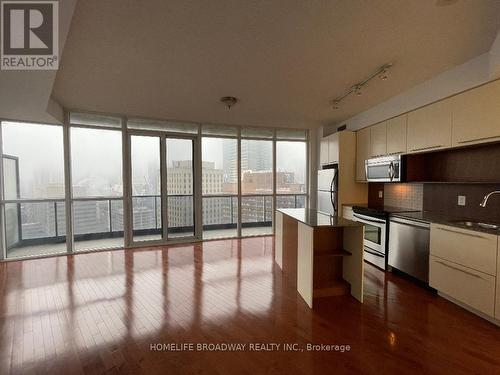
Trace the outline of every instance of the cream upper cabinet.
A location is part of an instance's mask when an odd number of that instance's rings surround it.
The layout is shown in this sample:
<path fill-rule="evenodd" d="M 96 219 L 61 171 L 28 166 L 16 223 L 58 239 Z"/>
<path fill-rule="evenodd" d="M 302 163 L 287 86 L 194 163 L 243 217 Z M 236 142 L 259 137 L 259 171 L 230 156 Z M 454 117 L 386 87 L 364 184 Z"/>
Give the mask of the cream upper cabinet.
<path fill-rule="evenodd" d="M 451 99 L 446 99 L 408 113 L 407 137 L 408 147 L 408 152 L 420 152 L 429 151 L 451 147 L 452 121 L 452 106 Z"/>
<path fill-rule="evenodd" d="M 370 127 L 370 143 L 371 147 L 370 154 L 371 157 L 376 157 L 385 156 L 387 152 L 387 131 L 386 122 L 383 122 Z"/>
<path fill-rule="evenodd" d="M 500 93 L 500 79 L 493 82 L 463 93 L 452 98 L 453 112 L 453 146 L 462 146 L 470 144 L 495 141 L 500 140 L 500 107 L 499 103 Z"/>
<path fill-rule="evenodd" d="M 338 163 L 339 161 L 339 133 L 337 132 L 328 136 L 328 157 L 329 163 Z"/>
<path fill-rule="evenodd" d="M 365 160 L 370 157 L 371 142 L 370 141 L 371 133 L 370 128 L 366 128 L 359 130 L 356 134 L 356 181 L 366 181 L 365 164 Z"/>
<path fill-rule="evenodd" d="M 323 165 L 328 164 L 329 152 L 329 148 L 328 139 L 327 137 L 323 137 L 322 139 L 321 137 L 320 148 L 320 164 Z"/>
<path fill-rule="evenodd" d="M 388 155 L 395 154 L 402 154 L 407 152 L 407 114 L 405 114 L 386 121 L 387 133 L 387 151 L 386 149 Z"/>
<path fill-rule="evenodd" d="M 339 162 L 339 133 L 337 132 L 321 139 L 320 150 L 320 164 L 325 165 Z"/>

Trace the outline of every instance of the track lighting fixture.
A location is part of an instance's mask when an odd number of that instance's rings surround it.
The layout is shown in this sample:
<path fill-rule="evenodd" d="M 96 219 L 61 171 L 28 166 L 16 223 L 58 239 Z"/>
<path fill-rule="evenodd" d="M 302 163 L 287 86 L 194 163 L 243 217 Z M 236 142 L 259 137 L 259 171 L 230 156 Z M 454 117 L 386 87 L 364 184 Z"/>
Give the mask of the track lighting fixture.
<path fill-rule="evenodd" d="M 388 63 L 381 66 L 374 72 L 364 80 L 355 84 L 348 89 L 344 94 L 336 98 L 332 102 L 332 108 L 336 110 L 340 108 L 340 102 L 352 93 L 355 93 L 357 97 L 362 95 L 362 89 L 367 86 L 368 82 L 374 78 L 378 76 L 382 80 L 388 80 L 388 72 L 393 65 L 392 63 Z"/>
<path fill-rule="evenodd" d="M 378 76 L 381 80 L 385 80 L 388 79 L 388 73 L 389 67 L 383 67 L 383 69 Z"/>

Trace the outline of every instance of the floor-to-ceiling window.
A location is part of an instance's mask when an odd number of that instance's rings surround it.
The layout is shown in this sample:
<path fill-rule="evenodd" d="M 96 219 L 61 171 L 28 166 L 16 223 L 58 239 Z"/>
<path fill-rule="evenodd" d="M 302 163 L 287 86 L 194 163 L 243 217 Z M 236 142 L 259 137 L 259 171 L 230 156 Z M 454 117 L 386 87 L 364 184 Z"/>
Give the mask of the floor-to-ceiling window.
<path fill-rule="evenodd" d="M 273 234 L 274 207 L 305 207 L 307 200 L 307 132 L 299 130 L 236 127 L 138 119 L 129 119 L 125 117 L 71 112 L 65 125 L 33 124 L 1 121 L 2 171 L 1 225 L 4 256 L 10 257 L 35 256 L 56 253 L 143 245 L 151 241 L 165 243 L 175 241 Z"/>
<path fill-rule="evenodd" d="M 63 126 L 36 124 L 6 121 L 1 123 L 2 141 L 3 186 L 4 236 L 5 250 L 7 258 L 42 255 L 66 252 L 65 186 L 64 171 Z"/>
<path fill-rule="evenodd" d="M 132 119 L 127 122 L 127 131 L 130 135 L 131 187 L 133 227 L 133 240 L 136 245 L 149 241 L 162 242 L 184 240 L 195 237 L 196 190 L 195 147 L 199 127 L 197 124 L 161 121 L 144 119 Z"/>
<path fill-rule="evenodd" d="M 73 218 L 74 251 L 88 250 L 124 246 L 123 180 L 122 155 L 122 129 L 121 119 L 107 116 L 85 115 L 73 114 L 71 118 L 70 140 L 71 160 L 72 205 Z"/>
<path fill-rule="evenodd" d="M 209 239 L 231 237 L 237 236 L 238 216 L 238 149 L 237 128 L 204 125 L 202 129 L 202 183 L 203 205 L 203 239 Z"/>
<path fill-rule="evenodd" d="M 241 186 L 241 232 L 242 236 L 255 235 L 272 234 L 273 208 L 274 180 L 273 159 L 274 161 L 273 142 L 273 130 L 269 129 L 242 129 L 241 134 L 240 174 Z"/>
<path fill-rule="evenodd" d="M 132 222 L 133 237 L 134 241 L 155 240 L 159 240 L 163 238 L 162 211 L 162 203 L 161 194 L 162 188 L 161 165 L 161 154 L 160 150 L 161 140 L 160 136 L 132 135 L 130 139 L 131 161 L 132 214 L 133 219 Z"/>
<path fill-rule="evenodd" d="M 168 221 L 168 238 L 175 238 L 190 237 L 194 236 L 194 202 L 194 180 L 195 178 L 193 160 L 193 140 L 174 137 L 166 137 L 167 173 L 167 199 Z"/>
<path fill-rule="evenodd" d="M 276 208 L 298 208 L 306 206 L 307 162 L 307 144 L 305 140 L 305 132 L 301 131 L 276 130 Z"/>

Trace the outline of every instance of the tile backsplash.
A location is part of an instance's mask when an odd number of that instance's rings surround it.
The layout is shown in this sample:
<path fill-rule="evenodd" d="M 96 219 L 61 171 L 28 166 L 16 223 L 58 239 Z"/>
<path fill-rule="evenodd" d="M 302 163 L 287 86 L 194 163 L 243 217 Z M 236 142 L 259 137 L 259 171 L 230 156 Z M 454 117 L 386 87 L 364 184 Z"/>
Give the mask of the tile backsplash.
<path fill-rule="evenodd" d="M 384 205 L 388 206 L 392 206 L 411 209 L 418 210 L 422 210 L 423 206 L 423 184 L 410 184 L 406 183 L 396 184 L 390 183 L 392 184 L 384 184 Z"/>
<path fill-rule="evenodd" d="M 466 218 L 481 221 L 491 221 L 496 223 L 500 223 L 500 196 L 492 196 L 489 200 L 487 206 L 483 208 L 480 204 L 486 194 L 492 191 L 500 190 L 500 184 L 424 184 L 424 200 L 423 209 L 427 211 L 431 211 L 448 215 L 458 218 Z M 464 206 L 458 206 L 457 201 L 460 195 L 466 197 L 466 201 Z"/>
<path fill-rule="evenodd" d="M 479 205 L 486 193 L 496 190 L 500 190 L 500 184 L 496 183 L 404 183 L 397 184 L 393 183 L 369 183 L 369 205 L 374 207 L 391 206 L 417 210 L 429 211 L 434 213 L 443 214 L 459 219 L 469 219 L 481 221 L 490 221 L 496 223 L 500 223 L 500 196 L 492 196 L 488 202 L 488 206 L 484 208 Z M 458 205 L 458 196 L 465 196 L 465 206 Z M 379 192 L 383 190 L 384 194 L 384 198 L 379 198 Z"/>

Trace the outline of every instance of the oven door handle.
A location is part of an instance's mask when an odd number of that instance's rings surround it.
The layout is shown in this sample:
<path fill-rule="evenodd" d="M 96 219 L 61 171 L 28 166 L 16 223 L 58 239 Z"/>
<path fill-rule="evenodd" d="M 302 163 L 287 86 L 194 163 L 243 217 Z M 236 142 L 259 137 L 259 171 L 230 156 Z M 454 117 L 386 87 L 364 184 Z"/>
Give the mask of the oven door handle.
<path fill-rule="evenodd" d="M 369 249 L 368 247 L 364 247 L 364 251 L 375 256 L 383 258 L 386 257 L 383 254 L 378 252 L 374 250 Z"/>
<path fill-rule="evenodd" d="M 355 214 L 353 214 L 353 216 L 361 220 L 362 220 L 375 223 L 385 224 L 386 222 L 382 220 L 370 219 L 364 218 L 366 217 L 361 217 Z"/>

